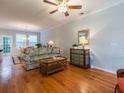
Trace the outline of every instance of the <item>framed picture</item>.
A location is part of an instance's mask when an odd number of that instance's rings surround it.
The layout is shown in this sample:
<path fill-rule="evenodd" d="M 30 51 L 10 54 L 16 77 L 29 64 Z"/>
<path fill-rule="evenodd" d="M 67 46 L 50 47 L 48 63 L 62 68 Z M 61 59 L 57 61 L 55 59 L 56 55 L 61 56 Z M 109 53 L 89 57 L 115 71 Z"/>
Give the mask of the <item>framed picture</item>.
<path fill-rule="evenodd" d="M 88 45 L 89 43 L 90 37 L 89 33 L 89 29 L 85 29 L 78 32 L 78 44 L 81 45 Z"/>

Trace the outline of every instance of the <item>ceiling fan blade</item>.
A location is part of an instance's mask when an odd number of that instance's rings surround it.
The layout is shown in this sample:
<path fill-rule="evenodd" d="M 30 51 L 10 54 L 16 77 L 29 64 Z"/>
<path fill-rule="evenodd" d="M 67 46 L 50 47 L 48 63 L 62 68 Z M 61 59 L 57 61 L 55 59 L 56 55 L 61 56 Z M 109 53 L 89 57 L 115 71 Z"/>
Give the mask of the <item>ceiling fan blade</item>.
<path fill-rule="evenodd" d="M 71 5 L 67 7 L 69 7 L 69 9 L 81 9 L 82 7 L 82 5 Z"/>
<path fill-rule="evenodd" d="M 68 2 L 71 0 L 66 0 Z"/>
<path fill-rule="evenodd" d="M 66 15 L 64 16 L 69 16 L 69 13 L 67 12 L 63 13 Z"/>
<path fill-rule="evenodd" d="M 51 2 L 47 0 L 44 0 L 44 2 L 45 2 L 52 5 L 58 6 L 58 4 Z"/>
<path fill-rule="evenodd" d="M 52 14 L 58 11 L 58 9 L 57 9 L 55 10 L 54 10 L 48 13 Z"/>
<path fill-rule="evenodd" d="M 59 2 L 63 2 L 63 0 L 56 0 Z"/>
<path fill-rule="evenodd" d="M 71 1 L 69 0 L 63 0 L 61 1 L 67 2 Z"/>

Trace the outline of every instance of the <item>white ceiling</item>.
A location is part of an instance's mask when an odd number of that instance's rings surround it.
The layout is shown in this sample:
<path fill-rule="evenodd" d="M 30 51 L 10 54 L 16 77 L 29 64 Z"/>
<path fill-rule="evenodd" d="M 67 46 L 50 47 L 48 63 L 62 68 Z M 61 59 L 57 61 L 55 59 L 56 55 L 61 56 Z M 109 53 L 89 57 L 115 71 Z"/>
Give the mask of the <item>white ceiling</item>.
<path fill-rule="evenodd" d="M 121 1 L 124 1 L 122 0 L 70 0 L 69 4 L 79 4 L 83 5 L 83 8 L 80 10 L 73 10 L 69 11 L 70 16 L 69 17 L 65 17 L 63 14 L 58 12 L 51 15 L 48 13 L 51 11 L 55 9 L 56 9 L 56 7 L 43 2 L 43 0 L 0 0 L 0 27 L 12 28 L 19 29 L 25 29 L 33 30 L 42 29 L 42 30 L 51 28 L 69 21 L 77 17 L 83 16 L 84 15 L 79 15 L 79 13 L 84 12 L 86 14 L 87 14 L 94 11 L 108 7 Z M 56 2 L 56 0 L 50 0 L 48 1 Z"/>

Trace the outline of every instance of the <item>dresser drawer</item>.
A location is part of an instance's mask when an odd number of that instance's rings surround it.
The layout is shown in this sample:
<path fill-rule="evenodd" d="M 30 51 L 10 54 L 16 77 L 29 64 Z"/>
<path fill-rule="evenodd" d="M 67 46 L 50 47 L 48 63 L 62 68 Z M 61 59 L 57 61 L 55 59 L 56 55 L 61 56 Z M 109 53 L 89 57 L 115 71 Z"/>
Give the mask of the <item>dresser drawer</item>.
<path fill-rule="evenodd" d="M 89 56 L 90 58 L 89 53 L 89 49 L 70 49 L 70 53 L 71 63 L 78 66 L 86 68 L 90 67 L 90 60 Z"/>
<path fill-rule="evenodd" d="M 80 61 L 79 65 L 80 63 L 80 66 L 84 66 L 85 65 L 84 62 Z"/>
<path fill-rule="evenodd" d="M 80 53 L 80 50 L 78 50 L 74 49 L 76 50 L 71 50 L 71 53 L 78 53 L 76 54 Z"/>
<path fill-rule="evenodd" d="M 79 56 L 78 54 L 71 54 L 71 57 L 76 59 L 80 57 Z"/>

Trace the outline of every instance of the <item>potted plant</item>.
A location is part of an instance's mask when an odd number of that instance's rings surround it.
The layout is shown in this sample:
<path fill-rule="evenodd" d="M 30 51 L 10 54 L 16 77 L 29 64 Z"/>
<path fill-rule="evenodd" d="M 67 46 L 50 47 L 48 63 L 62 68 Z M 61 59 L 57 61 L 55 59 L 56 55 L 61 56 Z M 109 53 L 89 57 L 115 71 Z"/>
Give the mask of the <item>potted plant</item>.
<path fill-rule="evenodd" d="M 77 48 L 79 46 L 76 44 L 71 45 L 74 47 L 72 48 Z"/>

